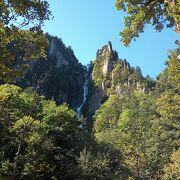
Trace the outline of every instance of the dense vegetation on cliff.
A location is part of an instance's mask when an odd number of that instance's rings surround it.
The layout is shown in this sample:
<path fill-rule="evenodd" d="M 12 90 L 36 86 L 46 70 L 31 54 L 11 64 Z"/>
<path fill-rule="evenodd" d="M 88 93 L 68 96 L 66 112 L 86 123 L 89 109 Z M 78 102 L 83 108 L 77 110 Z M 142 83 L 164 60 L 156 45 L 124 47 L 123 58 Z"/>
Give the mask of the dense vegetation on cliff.
<path fill-rule="evenodd" d="M 71 47 L 66 47 L 60 38 L 47 34 L 43 34 L 40 27 L 44 20 L 49 19 L 50 13 L 47 1 L 16 1 L 0 1 L 1 8 L 0 17 L 0 81 L 0 179 L 30 179 L 89 180 L 93 179 L 104 180 L 117 180 L 121 179 L 128 180 L 152 179 L 175 180 L 180 178 L 180 152 L 179 148 L 180 126 L 180 63 L 179 58 L 180 48 L 170 51 L 165 70 L 155 79 L 143 76 L 139 67 L 132 67 L 126 59 L 120 59 L 117 52 L 113 50 L 111 42 L 101 48 L 97 52 L 95 60 L 91 62 L 88 68 L 79 63 Z M 127 10 L 130 15 L 126 20 L 126 29 L 122 32 L 124 44 L 128 45 L 133 38 L 138 37 L 139 33 L 143 31 L 144 25 L 154 20 L 153 25 L 160 30 L 164 20 L 170 22 L 169 27 L 176 25 L 178 29 L 179 21 L 178 9 L 169 1 L 144 1 L 140 1 L 118 0 L 116 4 L 119 9 Z M 32 25 L 30 29 L 25 30 L 13 23 L 16 17 L 24 18 L 22 26 Z M 146 11 L 154 9 L 153 12 L 144 18 Z M 143 17 L 142 26 L 138 26 Z M 135 28 L 132 33 L 131 24 Z M 137 16 L 137 9 L 141 12 Z M 161 10 L 165 11 L 165 14 L 161 14 Z M 37 24 L 30 23 L 37 20 Z M 177 6 L 179 1 L 175 2 Z"/>

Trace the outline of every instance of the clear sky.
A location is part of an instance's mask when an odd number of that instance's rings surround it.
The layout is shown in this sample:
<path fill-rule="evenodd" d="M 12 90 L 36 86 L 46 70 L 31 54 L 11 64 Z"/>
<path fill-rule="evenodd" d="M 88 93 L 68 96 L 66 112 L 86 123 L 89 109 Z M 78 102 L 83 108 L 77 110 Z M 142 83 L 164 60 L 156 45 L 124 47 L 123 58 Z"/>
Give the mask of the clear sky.
<path fill-rule="evenodd" d="M 119 53 L 119 58 L 126 59 L 130 62 L 131 66 L 140 66 L 141 69 L 144 75 L 148 74 L 152 77 L 155 78 L 162 70 L 165 67 L 164 64 L 167 59 L 167 54 L 168 50 L 176 47 L 174 41 L 179 38 L 178 36 L 172 29 L 164 30 L 160 33 L 155 32 L 150 26 L 146 28 L 144 33 L 139 36 L 141 37 L 131 44 L 129 48 L 124 47 L 120 40 L 119 32 L 123 29 L 123 13 L 116 11 L 115 5 L 115 0 L 48 0 L 54 19 L 49 21 L 45 21 L 44 31 L 52 35 L 58 36 L 62 39 L 66 46 L 71 46 L 76 56 L 83 65 L 88 64 L 90 61 L 95 59 L 96 54 L 97 50 L 109 41 L 111 41 L 113 48 Z"/>

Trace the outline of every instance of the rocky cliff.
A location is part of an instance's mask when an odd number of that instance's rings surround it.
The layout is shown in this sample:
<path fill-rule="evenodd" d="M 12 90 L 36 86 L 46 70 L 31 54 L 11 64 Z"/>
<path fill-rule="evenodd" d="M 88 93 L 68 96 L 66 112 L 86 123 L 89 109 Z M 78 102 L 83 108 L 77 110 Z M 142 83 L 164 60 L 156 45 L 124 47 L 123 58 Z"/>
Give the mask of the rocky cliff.
<path fill-rule="evenodd" d="M 99 107 L 112 95 L 122 96 L 130 94 L 135 90 L 146 91 L 150 88 L 150 82 L 151 82 L 151 86 L 153 86 L 151 81 L 153 81 L 154 80 L 150 79 L 144 78 L 139 67 L 134 68 L 130 66 L 126 59 L 122 60 L 123 59 L 119 59 L 118 54 L 115 50 L 112 49 L 112 45 L 109 41 L 108 44 L 103 46 L 102 48 L 97 51 L 96 60 L 92 62 L 91 63 L 91 74 L 89 78 L 89 94 L 87 100 L 86 106 L 84 111 L 87 117 L 88 116 L 91 120 L 91 118 Z"/>
<path fill-rule="evenodd" d="M 34 87 L 39 93 L 43 95 L 48 99 L 53 99 L 58 103 L 56 104 L 61 104 L 65 102 L 69 104 L 72 108 L 76 109 L 82 101 L 82 97 L 83 91 L 82 87 L 84 83 L 85 79 L 85 74 L 86 68 L 82 64 L 78 62 L 71 47 L 66 47 L 63 43 L 61 39 L 50 35 L 46 35 L 49 42 L 49 46 L 47 49 L 47 60 L 41 59 L 35 62 L 36 63 L 31 63 L 30 68 L 23 79 L 22 79 L 17 83 L 24 87 Z"/>

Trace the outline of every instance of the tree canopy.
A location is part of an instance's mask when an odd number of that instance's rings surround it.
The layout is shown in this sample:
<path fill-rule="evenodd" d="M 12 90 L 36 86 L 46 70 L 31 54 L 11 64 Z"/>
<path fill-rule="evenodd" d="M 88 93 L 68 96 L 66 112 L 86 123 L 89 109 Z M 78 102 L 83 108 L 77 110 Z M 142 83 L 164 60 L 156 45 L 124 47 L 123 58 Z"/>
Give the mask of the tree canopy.
<path fill-rule="evenodd" d="M 122 38 L 123 45 L 128 46 L 134 38 L 134 41 L 139 35 L 140 33 L 144 32 L 144 29 L 147 24 L 150 24 L 155 27 L 153 28 L 157 31 L 161 31 L 164 27 L 171 28 L 175 27 L 176 26 L 175 30 L 180 33 L 180 0 L 116 0 L 116 6 L 117 10 L 122 10 L 127 14 L 124 18 L 125 29 L 124 27 L 124 29 L 120 34 Z"/>
<path fill-rule="evenodd" d="M 30 60 L 36 59 L 40 57 L 45 57 L 45 49 L 47 42 L 41 30 L 44 20 L 48 20 L 52 14 L 49 9 L 49 5 L 47 1 L 42 0 L 36 1 L 38 0 L 1 0 L 0 3 L 0 51 L 1 55 L 0 60 L 0 68 L 1 70 L 0 75 L 0 79 L 6 81 L 13 77 L 17 77 L 21 75 L 23 70 L 27 65 L 26 61 L 32 59 Z"/>

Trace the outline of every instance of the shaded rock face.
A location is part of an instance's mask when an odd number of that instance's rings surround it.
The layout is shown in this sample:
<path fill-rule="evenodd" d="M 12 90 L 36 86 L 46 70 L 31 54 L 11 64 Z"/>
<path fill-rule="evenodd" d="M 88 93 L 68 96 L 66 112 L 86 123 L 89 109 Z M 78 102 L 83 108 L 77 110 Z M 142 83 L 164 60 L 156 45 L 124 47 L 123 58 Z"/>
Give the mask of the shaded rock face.
<path fill-rule="evenodd" d="M 58 103 L 56 104 L 61 104 L 65 102 L 69 104 L 73 108 L 75 109 L 79 102 L 82 98 L 82 86 L 85 80 L 85 73 L 84 66 L 78 62 L 71 47 L 66 47 L 63 43 L 61 39 L 48 35 L 47 34 L 47 38 L 49 42 L 49 46 L 47 49 L 47 60 L 39 60 L 31 65 L 28 72 L 26 73 L 25 78 L 21 80 L 20 85 L 25 88 L 30 86 L 35 88 L 39 93 L 43 95 L 48 99 L 53 99 Z"/>
<path fill-rule="evenodd" d="M 72 50 L 70 49 L 72 48 L 67 48 L 63 47 L 60 43 L 60 40 L 57 38 L 52 38 L 52 40 L 50 40 L 50 44 L 49 51 L 48 53 L 51 58 L 55 60 L 56 60 L 56 67 L 59 68 L 67 67 L 68 68 L 69 64 L 70 66 L 72 62 L 77 63 L 77 60 L 74 55 Z"/>
<path fill-rule="evenodd" d="M 102 105 L 102 101 L 105 96 L 105 92 L 103 88 L 100 86 L 94 87 L 93 82 L 92 71 L 89 77 L 89 93 L 87 97 L 86 108 L 86 112 L 85 116 L 88 117 L 89 120 L 91 120 L 91 118 L 94 114 L 100 107 Z"/>
<path fill-rule="evenodd" d="M 105 78 L 112 70 L 113 68 L 113 63 L 111 59 L 109 58 L 107 58 L 104 63 L 103 70 L 103 74 Z"/>
<path fill-rule="evenodd" d="M 72 64 L 70 63 L 77 63 L 77 60 L 71 48 L 71 47 L 66 48 L 62 42 L 61 40 L 56 37 L 49 39 L 50 43 L 48 54 L 52 59 L 56 60 L 56 66 L 59 68 L 66 67 L 70 65 Z"/>
<path fill-rule="evenodd" d="M 89 102 L 88 114 L 94 114 L 97 109 L 99 109 L 102 104 L 102 100 L 104 97 L 104 93 L 102 88 L 96 88 L 94 91 L 92 96 L 90 97 Z"/>

